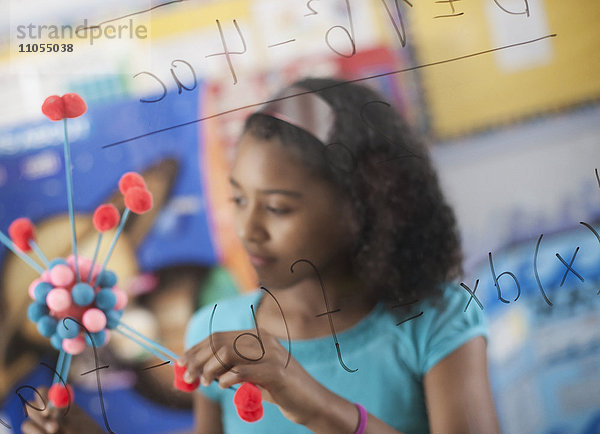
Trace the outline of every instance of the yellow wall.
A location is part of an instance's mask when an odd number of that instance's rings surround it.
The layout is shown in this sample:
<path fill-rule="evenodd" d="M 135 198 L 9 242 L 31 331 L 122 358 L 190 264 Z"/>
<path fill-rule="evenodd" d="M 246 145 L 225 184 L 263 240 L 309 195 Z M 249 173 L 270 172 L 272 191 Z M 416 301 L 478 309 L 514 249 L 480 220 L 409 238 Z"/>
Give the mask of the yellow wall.
<path fill-rule="evenodd" d="M 151 25 L 151 37 L 155 40 L 162 37 L 175 35 L 202 28 L 215 28 L 215 20 L 218 19 L 222 22 L 229 22 L 235 19 L 239 20 L 249 17 L 249 12 L 250 4 L 249 0 L 229 0 L 206 4 L 198 4 L 190 3 L 187 8 L 163 8 L 158 12 L 152 14 Z"/>
<path fill-rule="evenodd" d="M 515 71 L 506 70 L 498 61 L 496 52 L 420 70 L 433 133 L 439 137 L 448 137 L 571 105 L 600 96 L 600 6 L 596 0 L 569 2 L 554 0 L 529 0 L 532 5 L 535 1 L 540 2 L 548 31 L 538 37 L 556 33 L 556 37 L 530 45 L 530 50 L 537 44 L 550 44 L 550 56 L 547 62 Z M 486 7 L 497 7 L 492 0 L 481 1 L 459 1 L 453 4 L 457 13 L 462 12 L 461 16 L 435 19 L 436 15 L 451 12 L 448 3 L 419 2 L 406 12 L 410 21 L 411 38 L 409 42 L 415 51 L 417 64 L 423 64 L 495 48 Z M 526 25 L 536 18 L 533 9 L 530 18 L 523 16 L 507 16 L 520 25 Z M 497 0 L 506 6 L 510 2 Z M 512 5 L 521 3 L 512 1 Z"/>

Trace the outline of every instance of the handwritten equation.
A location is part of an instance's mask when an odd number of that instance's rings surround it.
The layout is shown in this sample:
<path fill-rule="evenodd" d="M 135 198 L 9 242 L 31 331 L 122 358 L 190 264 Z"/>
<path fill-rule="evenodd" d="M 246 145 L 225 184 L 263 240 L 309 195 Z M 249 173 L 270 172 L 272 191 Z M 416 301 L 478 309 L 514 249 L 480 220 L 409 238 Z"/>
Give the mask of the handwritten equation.
<path fill-rule="evenodd" d="M 349 0 L 344 0 L 347 19 L 347 24 L 340 24 L 329 27 L 324 34 L 324 39 L 327 46 L 336 55 L 347 58 L 353 57 L 357 53 L 355 28 L 351 4 Z M 228 68 L 234 85 L 238 84 L 238 78 L 232 56 L 249 54 L 246 40 L 242 28 L 236 19 L 233 19 L 231 24 L 236 44 L 236 49 L 231 48 L 232 43 L 227 41 L 224 26 L 219 18 L 215 20 L 219 38 L 223 51 L 203 56 L 207 58 L 224 56 Z M 185 91 L 194 91 L 197 87 L 197 75 L 195 70 L 188 60 L 174 59 L 169 70 L 177 89 L 178 95 Z M 399 0 L 394 0 L 394 6 L 393 11 L 388 4 L 390 1 L 380 0 L 396 36 L 401 46 L 405 48 L 407 41 L 407 35 L 405 21 Z M 462 0 L 438 0 L 434 3 L 440 6 L 440 14 L 431 17 L 435 19 L 444 19 L 460 17 L 464 14 L 456 4 Z M 144 103 L 154 103 L 159 102 L 167 96 L 167 86 L 157 75 L 149 71 L 141 71 L 132 77 L 146 76 L 152 78 L 161 90 L 160 96 L 152 99 L 141 98 L 140 101 Z M 506 14 L 530 16 L 528 0 L 523 0 L 523 9 L 515 11 L 504 7 L 500 0 L 492 0 L 499 10 Z M 307 13 L 303 14 L 305 18 L 319 15 L 319 0 L 309 0 L 306 4 Z M 289 45 L 297 41 L 294 36 L 283 41 L 267 44 L 268 49 Z M 179 63 L 185 65 L 189 71 L 191 78 L 186 80 L 190 83 L 184 84 L 185 79 L 177 68 Z M 413 4 L 407 0 L 401 0 L 407 7 L 414 8 Z M 347 40 L 346 47 L 341 47 L 340 39 Z M 106 21 L 90 28 L 98 27 L 116 19 Z M 145 10 L 137 13 L 127 15 L 127 17 L 149 11 Z M 336 33 L 340 35 L 335 43 L 334 37 Z M 169 2 L 164 5 L 172 4 L 176 2 Z"/>
<path fill-rule="evenodd" d="M 237 107 L 232 109 L 209 115 L 190 121 L 163 128 L 108 144 L 102 146 L 103 149 L 112 147 L 144 138 L 153 135 L 169 131 L 174 129 L 191 125 L 246 109 L 258 107 L 268 103 L 296 97 L 302 95 L 323 91 L 332 86 L 326 86 L 316 90 L 301 92 L 283 97 L 265 100 L 259 102 Z M 550 38 L 554 38 L 558 34 L 550 34 L 538 38 L 481 51 L 474 53 L 415 66 L 387 72 L 363 77 L 346 81 L 335 85 L 336 86 L 352 83 L 356 83 L 373 79 L 397 74 L 405 72 L 462 60 L 469 58 L 485 55 L 494 52 L 531 44 Z M 150 100 L 139 99 L 142 102 L 158 102 L 163 99 L 167 93 L 166 86 L 152 73 L 143 71 L 135 75 L 146 74 L 158 80 L 163 90 L 163 94 L 160 99 Z M 173 71 L 171 71 L 177 84 L 178 82 L 179 94 L 183 90 L 193 90 L 198 83 L 194 72 L 194 85 L 190 87 L 184 87 Z M 183 60 L 177 59 L 172 62 L 173 67 L 175 62 L 182 62 L 192 70 L 192 65 Z"/>
<path fill-rule="evenodd" d="M 515 274 L 510 271 L 504 271 L 499 274 L 495 271 L 492 252 L 488 252 L 488 258 L 489 266 L 493 284 L 497 293 L 498 300 L 506 304 L 512 303 L 502 296 L 502 290 L 500 284 L 500 278 L 504 276 L 509 277 L 512 281 L 516 290 L 516 296 L 512 302 L 516 302 L 519 298 L 521 294 L 521 286 Z M 556 259 L 564 267 L 564 271 L 558 287 L 562 287 L 570 273 L 581 282 L 585 282 L 585 278 L 576 270 L 574 264 L 581 246 L 576 246 L 570 258 L 565 258 L 557 252 L 555 252 Z M 546 293 L 538 269 L 538 258 L 543 236 L 541 233 L 537 240 L 533 254 L 533 267 L 532 271 L 535 277 L 537 287 L 546 304 L 551 307 L 554 305 Z M 470 295 L 469 301 L 465 307 L 464 311 L 466 311 L 471 301 L 475 300 L 480 309 L 484 309 L 482 304 L 475 294 L 480 280 L 476 279 L 473 290 L 463 282 L 459 283 Z M 594 237 L 598 240 L 598 246 L 600 249 L 600 235 L 593 226 L 581 220 L 580 224 L 589 230 Z M 596 167 L 595 176 L 600 189 L 600 176 Z M 600 295 L 600 289 L 598 289 L 595 295 Z"/>

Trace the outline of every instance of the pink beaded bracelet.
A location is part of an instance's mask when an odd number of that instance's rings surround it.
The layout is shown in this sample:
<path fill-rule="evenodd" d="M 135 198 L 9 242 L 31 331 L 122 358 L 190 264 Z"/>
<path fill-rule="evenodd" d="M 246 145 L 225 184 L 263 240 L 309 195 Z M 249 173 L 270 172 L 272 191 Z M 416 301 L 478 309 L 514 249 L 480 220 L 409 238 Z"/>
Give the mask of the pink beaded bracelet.
<path fill-rule="evenodd" d="M 355 434 L 364 434 L 367 424 L 368 414 L 365 408 L 361 405 L 357 403 L 355 403 L 356 406 L 359 412 L 359 421 L 358 426 L 355 432 Z"/>

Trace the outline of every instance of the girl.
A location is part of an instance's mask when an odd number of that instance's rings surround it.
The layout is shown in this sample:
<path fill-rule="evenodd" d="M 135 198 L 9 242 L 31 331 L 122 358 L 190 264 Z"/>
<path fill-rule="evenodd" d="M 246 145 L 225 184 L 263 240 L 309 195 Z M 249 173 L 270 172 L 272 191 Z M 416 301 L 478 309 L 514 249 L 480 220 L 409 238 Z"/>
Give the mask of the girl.
<path fill-rule="evenodd" d="M 378 95 L 364 86 L 327 79 L 307 79 L 294 84 L 247 119 L 230 177 L 235 211 L 235 228 L 259 277 L 261 289 L 197 311 L 189 324 L 185 340 L 188 349 L 179 362 L 186 367 L 186 382 L 200 378 L 202 386 L 195 395 L 197 432 L 316 432 L 379 433 L 393 432 L 496 433 L 499 429 L 487 375 L 485 323 L 480 310 L 473 306 L 464 311 L 469 294 L 450 281 L 460 276 L 460 245 L 453 213 L 445 202 L 427 152 L 395 111 Z M 253 424 L 243 422 L 235 412 L 232 386 L 251 381 L 262 390 L 265 406 L 263 419 Z"/>

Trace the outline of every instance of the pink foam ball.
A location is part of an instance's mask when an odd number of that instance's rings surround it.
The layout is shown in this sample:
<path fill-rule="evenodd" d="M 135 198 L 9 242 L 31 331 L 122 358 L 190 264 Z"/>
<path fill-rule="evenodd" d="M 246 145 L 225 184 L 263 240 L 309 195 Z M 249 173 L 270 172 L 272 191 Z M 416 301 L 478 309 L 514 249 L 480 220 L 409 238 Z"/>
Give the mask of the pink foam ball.
<path fill-rule="evenodd" d="M 92 281 L 94 281 L 95 280 L 102 269 L 102 265 L 97 263 L 94 266 L 94 268 L 92 274 Z"/>
<path fill-rule="evenodd" d="M 49 282 L 51 281 L 51 277 L 50 272 L 49 270 L 45 270 L 42 274 L 41 276 L 41 280 L 45 282 Z"/>
<path fill-rule="evenodd" d="M 82 318 L 82 322 L 85 327 L 88 331 L 93 333 L 98 332 L 102 330 L 106 327 L 106 322 L 107 322 L 105 314 L 100 309 L 94 308 L 90 308 L 83 314 Z"/>
<path fill-rule="evenodd" d="M 29 286 L 28 291 L 28 293 L 31 299 L 34 300 L 35 300 L 34 290 L 37 285 L 44 281 L 40 278 L 37 278 L 33 280 Z"/>
<path fill-rule="evenodd" d="M 80 334 L 76 337 L 71 339 L 63 339 L 62 343 L 62 347 L 64 351 L 70 354 L 75 355 L 80 354 L 84 350 L 86 346 L 84 338 Z"/>
<path fill-rule="evenodd" d="M 65 287 L 70 285 L 73 281 L 75 276 L 73 272 L 69 266 L 63 264 L 59 264 L 54 266 L 50 272 L 51 282 L 54 286 L 59 287 Z"/>
<path fill-rule="evenodd" d="M 59 312 L 63 311 L 70 307 L 72 303 L 71 294 L 66 289 L 62 288 L 53 288 L 48 294 L 46 298 L 46 303 L 49 309 L 54 311 Z"/>
<path fill-rule="evenodd" d="M 116 297 L 116 303 L 113 309 L 116 310 L 121 310 L 126 306 L 128 301 L 128 297 L 126 293 L 121 289 L 117 287 L 114 287 L 113 291 Z"/>
<path fill-rule="evenodd" d="M 69 266 L 73 269 L 74 269 L 75 260 L 74 259 L 74 255 L 72 254 L 66 258 L 66 260 Z"/>
<path fill-rule="evenodd" d="M 78 262 L 79 272 L 80 276 L 83 281 L 87 281 L 88 279 L 92 261 L 86 257 L 78 256 Z"/>

